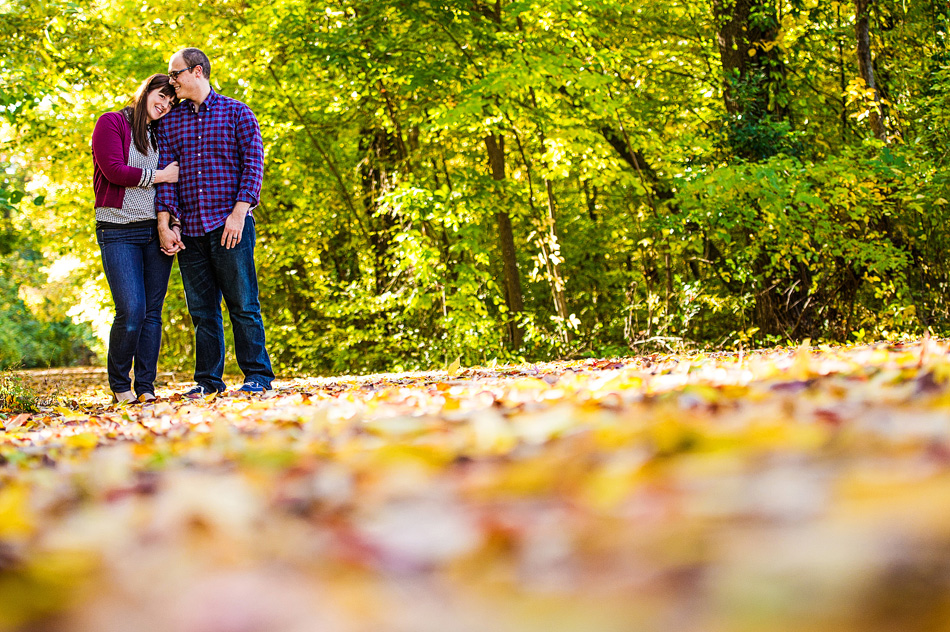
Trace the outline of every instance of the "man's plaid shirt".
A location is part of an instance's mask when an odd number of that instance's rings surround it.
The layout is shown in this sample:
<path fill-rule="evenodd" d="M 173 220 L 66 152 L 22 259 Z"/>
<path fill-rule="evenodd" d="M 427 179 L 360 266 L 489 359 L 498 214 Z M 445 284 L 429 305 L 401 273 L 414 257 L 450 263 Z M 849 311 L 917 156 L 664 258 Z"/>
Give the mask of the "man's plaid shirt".
<path fill-rule="evenodd" d="M 247 202 L 252 208 L 258 204 L 263 176 L 263 145 L 257 120 L 250 108 L 241 102 L 219 94 L 213 90 L 196 111 L 191 101 L 183 101 L 161 119 L 159 131 L 159 169 L 177 159 L 180 168 L 178 184 L 157 184 L 156 211 L 165 211 L 180 219 L 183 225 L 182 234 L 193 237 L 200 236 L 222 226 L 238 201 Z"/>

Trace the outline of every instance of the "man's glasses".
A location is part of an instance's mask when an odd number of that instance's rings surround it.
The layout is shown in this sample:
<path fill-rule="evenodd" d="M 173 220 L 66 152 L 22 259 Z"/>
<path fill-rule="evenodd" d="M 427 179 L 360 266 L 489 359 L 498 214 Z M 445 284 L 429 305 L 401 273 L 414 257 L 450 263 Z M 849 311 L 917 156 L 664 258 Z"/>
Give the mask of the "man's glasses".
<path fill-rule="evenodd" d="M 201 64 L 196 64 L 186 68 L 182 69 L 168 72 L 168 76 L 173 80 L 177 80 L 178 76 L 183 73 L 190 71 Z"/>

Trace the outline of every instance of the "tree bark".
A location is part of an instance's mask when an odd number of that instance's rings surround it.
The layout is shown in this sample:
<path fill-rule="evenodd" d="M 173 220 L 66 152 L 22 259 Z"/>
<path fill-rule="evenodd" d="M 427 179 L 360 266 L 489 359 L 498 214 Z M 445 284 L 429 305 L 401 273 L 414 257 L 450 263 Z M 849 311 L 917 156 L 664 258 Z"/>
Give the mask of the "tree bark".
<path fill-rule="evenodd" d="M 746 160 L 757 161 L 769 158 L 781 150 L 777 143 L 784 135 L 774 124 L 788 119 L 788 93 L 786 81 L 786 69 L 777 40 L 781 25 L 772 0 L 713 0 L 713 9 L 717 27 L 717 39 L 723 71 L 723 98 L 727 114 L 722 121 L 726 144 L 733 155 Z"/>
<path fill-rule="evenodd" d="M 390 188 L 388 167 L 400 157 L 399 144 L 395 143 L 387 131 L 376 128 L 366 128 L 361 131 L 359 145 L 365 156 L 359 167 L 362 191 L 362 200 L 368 227 L 368 240 L 373 250 L 376 296 L 386 291 L 390 281 L 390 250 L 392 243 L 392 233 L 395 226 L 394 218 L 389 214 L 379 213 L 378 198 Z"/>
<path fill-rule="evenodd" d="M 551 181 L 545 178 L 548 208 L 548 213 L 545 219 L 547 236 L 546 240 L 549 245 L 543 249 L 543 254 L 546 258 L 546 265 L 555 305 L 558 315 L 564 325 L 565 342 L 570 343 L 573 337 L 568 324 L 569 312 L 564 290 L 565 286 L 559 263 L 552 258 L 553 253 L 551 249 L 559 243 L 556 231 L 555 211 L 556 204 Z M 541 237 L 543 243 L 546 237 Z"/>
<path fill-rule="evenodd" d="M 841 124 L 840 135 L 842 143 L 846 141 L 849 128 L 847 105 L 847 81 L 846 76 L 847 72 L 846 68 L 844 48 L 844 44 L 840 36 L 837 41 L 838 47 L 838 66 L 840 97 L 840 118 Z M 839 31 L 841 30 L 841 9 L 840 4 L 836 6 L 836 25 Z"/>
<path fill-rule="evenodd" d="M 787 108 L 779 97 L 785 89 L 785 66 L 780 54 L 780 48 L 775 45 L 780 29 L 780 25 L 769 0 L 714 0 L 714 11 L 719 25 L 717 39 L 724 75 L 724 101 L 728 113 L 753 117 L 757 119 L 770 114 L 779 119 L 787 119 Z"/>
<path fill-rule="evenodd" d="M 870 39 L 870 29 L 869 10 L 874 0 L 855 0 L 857 53 L 859 66 L 859 73 L 871 95 L 873 105 L 870 108 L 868 120 L 872 131 L 879 140 L 886 142 L 888 134 L 882 116 L 882 105 L 874 70 Z"/>
<path fill-rule="evenodd" d="M 504 284 L 506 304 L 512 317 L 521 314 L 524 309 L 522 288 L 518 269 L 515 244 L 510 216 L 504 208 L 505 197 L 502 193 L 502 199 L 495 216 L 498 239 L 503 261 Z M 492 177 L 497 183 L 503 183 L 506 178 L 504 140 L 502 136 L 490 134 L 484 140 L 488 156 Z M 523 329 L 513 317 L 507 324 L 509 339 L 514 348 L 520 348 L 523 342 Z"/>

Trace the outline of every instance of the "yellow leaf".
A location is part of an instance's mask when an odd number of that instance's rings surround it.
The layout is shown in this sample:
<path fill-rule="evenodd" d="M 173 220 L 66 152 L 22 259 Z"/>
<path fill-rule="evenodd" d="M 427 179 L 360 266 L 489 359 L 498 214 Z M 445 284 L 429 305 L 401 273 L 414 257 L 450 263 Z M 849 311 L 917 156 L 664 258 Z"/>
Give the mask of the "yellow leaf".
<path fill-rule="evenodd" d="M 688 449 L 695 443 L 697 438 L 693 429 L 671 418 L 666 418 L 655 424 L 650 430 L 650 434 L 657 452 L 663 454 L 674 454 Z"/>
<path fill-rule="evenodd" d="M 29 490 L 25 485 L 15 484 L 0 490 L 0 540 L 12 537 L 21 537 L 29 535 L 35 529 L 35 517 L 29 503 Z"/>
<path fill-rule="evenodd" d="M 593 505 L 601 510 L 611 510 L 617 507 L 631 493 L 638 481 L 642 478 L 640 464 L 611 463 L 597 469 L 585 480 L 584 492 L 586 499 Z"/>
<path fill-rule="evenodd" d="M 805 339 L 799 347 L 794 353 L 792 365 L 789 372 L 793 379 L 805 380 L 812 376 L 813 366 L 811 350 L 810 339 Z"/>
<path fill-rule="evenodd" d="M 88 417 L 83 414 L 62 406 L 54 407 L 54 412 L 63 415 L 65 421 L 69 421 L 86 419 Z"/>
<path fill-rule="evenodd" d="M 25 424 L 30 418 L 30 414 L 26 413 L 21 413 L 15 417 L 6 421 L 5 423 L 0 423 L 4 427 L 5 431 L 10 432 L 19 428 Z"/>
<path fill-rule="evenodd" d="M 95 448 L 98 444 L 98 438 L 94 433 L 88 432 L 82 432 L 65 438 L 64 442 L 66 446 L 76 448 Z"/>
<path fill-rule="evenodd" d="M 460 371 L 461 367 L 461 355 L 457 359 L 447 366 L 446 370 L 449 377 L 455 376 Z"/>
<path fill-rule="evenodd" d="M 472 418 L 469 426 L 473 433 L 474 448 L 480 453 L 497 454 L 504 454 L 512 450 L 517 444 L 517 440 L 509 423 L 499 414 L 492 410 L 483 410 Z"/>

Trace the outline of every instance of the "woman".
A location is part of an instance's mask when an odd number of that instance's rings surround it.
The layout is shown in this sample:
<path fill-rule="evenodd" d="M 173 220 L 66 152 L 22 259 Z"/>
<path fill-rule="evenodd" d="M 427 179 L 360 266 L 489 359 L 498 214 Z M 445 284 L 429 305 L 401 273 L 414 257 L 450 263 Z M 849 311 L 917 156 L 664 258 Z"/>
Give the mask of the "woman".
<path fill-rule="evenodd" d="M 158 153 L 155 131 L 157 123 L 175 104 L 175 90 L 170 86 L 168 75 L 156 74 L 147 79 L 136 92 L 131 105 L 120 111 L 106 113 L 98 119 L 92 137 L 96 225 L 96 233 L 105 272 L 112 294 L 116 314 L 110 333 L 107 368 L 109 382 L 115 402 L 150 401 L 155 399 L 154 388 L 162 329 L 161 314 L 173 259 L 161 251 L 154 201 L 154 184 L 178 182 L 178 163 L 174 162 L 157 171 Z M 134 362 L 134 390 L 129 374 Z"/>

